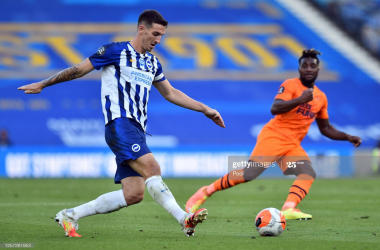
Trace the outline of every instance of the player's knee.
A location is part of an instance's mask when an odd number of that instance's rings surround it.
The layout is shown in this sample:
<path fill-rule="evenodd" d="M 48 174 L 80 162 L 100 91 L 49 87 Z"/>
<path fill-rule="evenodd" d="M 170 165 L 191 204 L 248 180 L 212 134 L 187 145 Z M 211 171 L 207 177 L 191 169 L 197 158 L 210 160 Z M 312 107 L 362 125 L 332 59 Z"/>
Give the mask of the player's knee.
<path fill-rule="evenodd" d="M 145 188 L 143 187 L 123 187 L 123 192 L 125 200 L 128 206 L 140 203 L 143 199 L 144 197 L 144 192 Z"/>
<path fill-rule="evenodd" d="M 316 174 L 314 170 L 311 166 L 312 165 L 309 165 L 305 166 L 299 174 L 305 174 L 310 176 L 314 178 L 314 179 L 316 178 Z"/>
<path fill-rule="evenodd" d="M 144 179 L 148 179 L 150 177 L 158 175 L 161 175 L 161 172 L 159 164 L 155 161 L 154 157 L 153 159 L 145 161 L 142 165 L 141 163 L 142 169 L 142 175 Z"/>
<path fill-rule="evenodd" d="M 244 171 L 244 180 L 247 181 L 251 181 L 255 179 L 263 172 L 262 168 L 257 167 L 254 167 L 250 168 L 245 168 Z"/>
<path fill-rule="evenodd" d="M 307 173 L 314 178 L 315 180 L 316 178 L 316 174 L 314 170 L 315 169 L 311 169 L 310 173 Z"/>
<path fill-rule="evenodd" d="M 148 178 L 154 176 L 161 176 L 161 173 L 160 168 L 154 168 L 150 169 L 146 171 L 144 171 L 145 176 Z"/>
<path fill-rule="evenodd" d="M 125 197 L 126 201 L 126 202 L 128 206 L 140 203 L 144 198 L 144 194 L 143 193 L 141 194 L 136 194 L 128 195 L 128 197 Z"/>
<path fill-rule="evenodd" d="M 144 198 L 144 194 L 138 194 L 133 197 L 134 201 L 134 204 L 137 204 L 141 202 Z"/>
<path fill-rule="evenodd" d="M 143 169 L 143 177 L 146 179 L 153 176 L 160 175 L 161 175 L 160 166 L 157 164 L 152 164 L 154 165 L 147 166 L 147 167 Z"/>
<path fill-rule="evenodd" d="M 247 172 L 245 173 L 244 174 L 244 180 L 247 181 L 251 181 L 257 178 L 257 175 L 256 175 L 252 173 Z"/>

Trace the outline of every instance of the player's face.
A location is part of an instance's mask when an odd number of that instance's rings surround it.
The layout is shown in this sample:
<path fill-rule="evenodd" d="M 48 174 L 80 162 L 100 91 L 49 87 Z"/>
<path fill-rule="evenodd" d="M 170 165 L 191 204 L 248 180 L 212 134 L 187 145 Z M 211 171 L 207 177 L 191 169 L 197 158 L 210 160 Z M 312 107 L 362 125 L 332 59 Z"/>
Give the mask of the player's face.
<path fill-rule="evenodd" d="M 300 63 L 299 68 L 299 72 L 301 80 L 312 83 L 313 82 L 317 79 L 319 70 L 319 67 L 317 59 L 313 58 L 303 58 Z"/>
<path fill-rule="evenodd" d="M 142 33 L 142 46 L 145 51 L 151 52 L 157 44 L 159 44 L 161 41 L 162 36 L 165 34 L 166 27 L 162 25 L 154 23 L 153 23 L 152 27 L 148 29 L 147 30 L 144 25 L 144 28 L 144 29 Z"/>

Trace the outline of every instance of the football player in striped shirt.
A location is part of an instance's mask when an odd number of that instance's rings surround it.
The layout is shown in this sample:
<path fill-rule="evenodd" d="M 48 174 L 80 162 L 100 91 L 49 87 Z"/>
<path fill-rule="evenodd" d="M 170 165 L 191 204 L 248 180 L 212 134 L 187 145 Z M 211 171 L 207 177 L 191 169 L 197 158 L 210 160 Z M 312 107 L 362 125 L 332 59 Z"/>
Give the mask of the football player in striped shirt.
<path fill-rule="evenodd" d="M 58 212 L 55 219 L 64 229 L 66 236 L 75 237 L 81 237 L 77 232 L 79 219 L 90 215 L 110 213 L 142 201 L 146 186 L 153 199 L 174 217 L 176 218 L 187 236 L 193 236 L 196 225 L 206 219 L 207 209 L 200 209 L 192 213 L 188 213 L 181 209 L 167 186 L 161 178 L 160 166 L 146 144 L 145 131 L 147 123 L 147 106 L 152 85 L 154 85 L 165 99 L 179 106 L 202 113 L 221 127 L 225 127 L 223 120 L 218 111 L 194 100 L 172 86 L 166 78 L 159 60 L 150 52 L 159 44 L 166 30 L 168 22 L 156 10 L 148 10 L 139 15 L 137 33 L 131 41 L 125 42 L 110 43 L 103 46 L 94 54 L 79 64 L 64 70 L 45 80 L 20 87 L 26 94 L 36 94 L 41 92 L 43 88 L 81 77 L 96 69 L 102 69 L 101 101 L 106 126 L 105 131 L 106 142 L 116 156 L 117 167 L 114 182 L 122 184 L 122 189 L 101 195 L 96 199 L 85 204 Z"/>

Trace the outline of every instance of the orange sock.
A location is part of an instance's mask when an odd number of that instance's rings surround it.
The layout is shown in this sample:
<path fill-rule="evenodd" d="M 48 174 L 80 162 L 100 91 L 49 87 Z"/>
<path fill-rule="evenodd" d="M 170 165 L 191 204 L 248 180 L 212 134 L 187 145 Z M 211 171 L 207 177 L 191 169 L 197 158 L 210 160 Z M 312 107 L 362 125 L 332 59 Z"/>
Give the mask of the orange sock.
<path fill-rule="evenodd" d="M 306 174 L 300 174 L 294 182 L 289 191 L 289 194 L 283 206 L 282 210 L 285 210 L 289 208 L 295 208 L 302 200 L 308 193 L 311 186 L 314 180 L 315 179 L 311 176 Z"/>
<path fill-rule="evenodd" d="M 232 171 L 225 175 L 221 178 L 217 180 L 213 183 L 208 186 L 206 191 L 208 196 L 211 196 L 214 192 L 229 188 L 234 186 L 238 184 L 246 182 L 243 177 L 243 170 L 245 169 L 239 169 L 241 170 L 236 170 Z"/>

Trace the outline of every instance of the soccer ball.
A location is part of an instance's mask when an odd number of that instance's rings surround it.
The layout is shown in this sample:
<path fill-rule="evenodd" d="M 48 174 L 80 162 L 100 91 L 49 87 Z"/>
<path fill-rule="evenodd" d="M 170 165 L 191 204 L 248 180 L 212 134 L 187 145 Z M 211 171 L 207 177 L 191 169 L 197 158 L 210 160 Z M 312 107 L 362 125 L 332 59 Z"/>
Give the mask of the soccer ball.
<path fill-rule="evenodd" d="M 278 209 L 274 208 L 266 208 L 259 212 L 255 220 L 256 229 L 261 236 L 277 236 L 281 234 L 285 228 L 286 226 L 286 221 L 284 216 Z"/>

